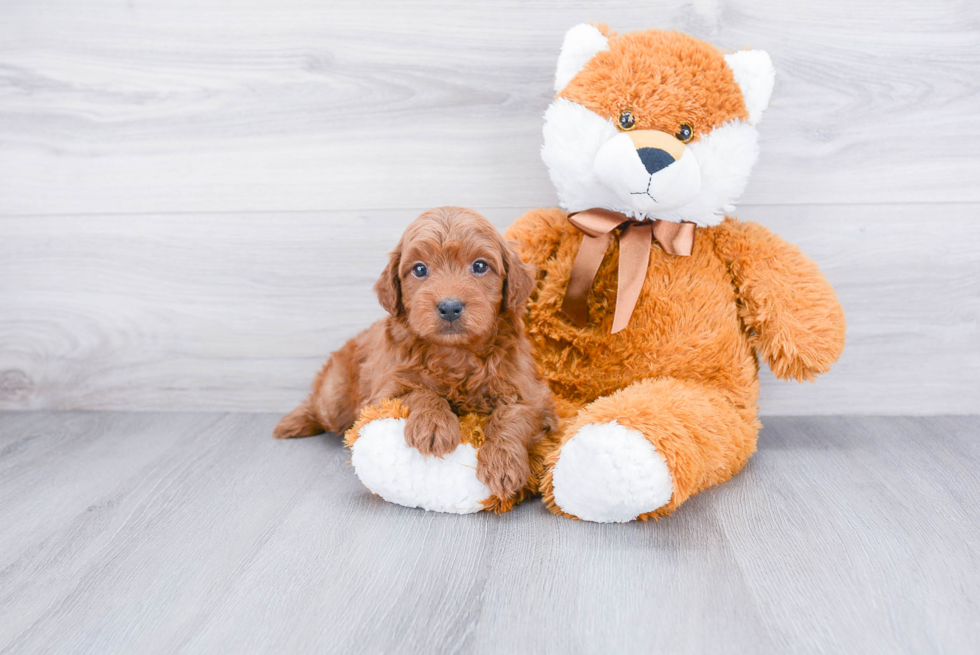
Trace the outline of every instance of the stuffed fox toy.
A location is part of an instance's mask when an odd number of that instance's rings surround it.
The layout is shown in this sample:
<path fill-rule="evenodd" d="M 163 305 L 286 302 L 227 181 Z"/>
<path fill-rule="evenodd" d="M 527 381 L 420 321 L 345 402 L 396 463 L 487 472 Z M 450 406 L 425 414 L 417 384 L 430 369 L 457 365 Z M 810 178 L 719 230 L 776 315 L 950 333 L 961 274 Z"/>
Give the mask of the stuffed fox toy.
<path fill-rule="evenodd" d="M 768 54 L 750 49 L 725 55 L 709 44 L 676 32 L 647 31 L 615 35 L 602 25 L 578 25 L 566 33 L 555 75 L 556 98 L 545 114 L 543 156 L 562 208 L 533 210 L 516 221 L 507 232 L 525 261 L 538 267 L 538 284 L 524 319 L 538 368 L 550 385 L 563 424 L 536 448 L 534 482 L 551 512 L 598 523 L 644 520 L 669 514 L 693 494 L 733 477 L 756 450 L 759 356 L 782 379 L 810 380 L 828 369 L 844 349 L 844 315 L 832 289 L 814 263 L 793 246 L 761 226 L 729 217 L 758 155 L 756 126 L 768 104 L 775 76 Z M 388 498 L 382 486 L 399 483 L 397 466 L 379 473 L 376 462 L 358 463 L 358 428 L 368 434 L 371 421 L 363 419 L 347 437 L 353 445 L 355 469 L 370 474 L 370 489 Z M 450 512 L 453 508 L 406 500 L 413 493 L 399 489 L 397 502 Z M 366 419 L 383 418 L 376 408 Z"/>

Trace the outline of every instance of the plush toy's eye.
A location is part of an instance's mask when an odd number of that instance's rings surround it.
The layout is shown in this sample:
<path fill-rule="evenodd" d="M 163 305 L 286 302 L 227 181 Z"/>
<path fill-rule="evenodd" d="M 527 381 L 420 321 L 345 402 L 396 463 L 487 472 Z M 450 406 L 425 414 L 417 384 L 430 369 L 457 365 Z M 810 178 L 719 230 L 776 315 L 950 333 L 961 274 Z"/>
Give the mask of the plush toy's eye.
<path fill-rule="evenodd" d="M 426 266 L 422 263 L 418 263 L 412 268 L 412 273 L 415 277 L 419 278 L 423 278 L 427 276 L 428 271 Z"/>
<path fill-rule="evenodd" d="M 627 131 L 634 129 L 635 125 L 635 119 L 630 111 L 622 111 L 620 115 L 618 120 L 619 126 L 622 130 Z"/>
<path fill-rule="evenodd" d="M 693 130 L 690 125 L 686 124 L 681 124 L 679 129 L 675 136 L 679 140 L 685 143 L 689 142 L 693 136 Z"/>
<path fill-rule="evenodd" d="M 485 273 L 489 270 L 489 265 L 483 259 L 478 259 L 472 264 L 471 268 L 473 272 L 478 275 L 481 275 Z"/>

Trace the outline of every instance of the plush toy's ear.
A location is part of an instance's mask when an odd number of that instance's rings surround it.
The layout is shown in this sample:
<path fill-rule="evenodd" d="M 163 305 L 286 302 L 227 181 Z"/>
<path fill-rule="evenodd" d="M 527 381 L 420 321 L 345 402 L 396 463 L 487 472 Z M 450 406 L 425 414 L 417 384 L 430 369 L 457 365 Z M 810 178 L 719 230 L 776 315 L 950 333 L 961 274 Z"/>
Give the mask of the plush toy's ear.
<path fill-rule="evenodd" d="M 535 269 L 532 265 L 524 263 L 518 254 L 514 245 L 504 243 L 504 264 L 506 271 L 506 277 L 504 283 L 504 293 L 503 306 L 506 311 L 518 314 L 529 298 L 535 287 Z"/>
<path fill-rule="evenodd" d="M 748 110 L 750 124 L 755 125 L 761 118 L 764 111 L 768 105 L 773 88 L 775 72 L 771 59 L 766 51 L 758 50 L 745 50 L 725 55 L 725 60 L 734 73 L 734 77 L 743 94 L 744 101 Z"/>
<path fill-rule="evenodd" d="M 381 306 L 394 317 L 399 316 L 403 311 L 402 307 L 399 271 L 402 245 L 400 241 L 398 245 L 389 255 L 389 261 L 380 277 L 375 284 L 374 288 Z"/>
<path fill-rule="evenodd" d="M 560 92 L 591 59 L 597 53 L 609 49 L 607 37 L 594 26 L 590 24 L 580 24 L 568 30 L 564 38 L 556 69 L 555 82 L 555 91 Z"/>

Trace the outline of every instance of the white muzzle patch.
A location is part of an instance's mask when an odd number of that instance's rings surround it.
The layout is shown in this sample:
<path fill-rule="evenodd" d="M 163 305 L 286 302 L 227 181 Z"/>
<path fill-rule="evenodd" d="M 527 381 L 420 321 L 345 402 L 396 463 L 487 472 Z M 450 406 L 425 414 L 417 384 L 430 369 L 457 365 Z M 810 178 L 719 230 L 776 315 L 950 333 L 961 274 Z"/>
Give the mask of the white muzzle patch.
<path fill-rule="evenodd" d="M 637 149 L 628 133 L 620 133 L 605 142 L 598 150 L 593 163 L 593 171 L 597 179 L 621 200 L 627 202 L 636 213 L 643 215 L 673 210 L 686 205 L 696 198 L 701 191 L 701 175 L 699 163 L 688 148 L 684 149 L 680 159 L 675 159 L 663 150 L 652 148 Z"/>
<path fill-rule="evenodd" d="M 637 150 L 636 132 L 620 132 L 611 120 L 601 117 L 583 106 L 558 97 L 546 111 L 542 157 L 556 189 L 560 205 L 567 211 L 576 212 L 594 208 L 603 208 L 623 213 L 637 219 L 662 219 L 676 222 L 689 221 L 703 227 L 717 224 L 722 221 L 726 212 L 734 211 L 734 203 L 744 189 L 758 154 L 758 131 L 749 123 L 736 120 L 719 126 L 686 145 L 681 152 L 675 147 L 676 161 L 653 174 L 648 171 Z"/>

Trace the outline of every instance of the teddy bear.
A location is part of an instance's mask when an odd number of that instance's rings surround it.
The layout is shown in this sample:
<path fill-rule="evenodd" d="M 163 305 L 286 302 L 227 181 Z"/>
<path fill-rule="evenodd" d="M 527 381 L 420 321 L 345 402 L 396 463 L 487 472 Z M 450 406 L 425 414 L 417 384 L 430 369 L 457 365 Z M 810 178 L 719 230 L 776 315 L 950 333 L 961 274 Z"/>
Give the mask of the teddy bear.
<path fill-rule="evenodd" d="M 564 38 L 555 74 L 555 98 L 545 113 L 542 154 L 561 208 L 531 210 L 506 231 L 524 260 L 538 268 L 537 285 L 524 321 L 538 367 L 552 390 L 562 426 L 536 446 L 528 491 L 538 491 L 549 510 L 564 517 L 597 522 L 626 522 L 667 516 L 694 494 L 732 478 L 756 450 L 760 357 L 778 378 L 804 381 L 828 370 L 842 352 L 846 333 L 843 311 L 829 282 L 801 251 L 762 226 L 731 217 L 758 155 L 757 125 L 768 105 L 775 74 L 768 53 L 754 49 L 724 54 L 710 44 L 678 32 L 651 30 L 616 35 L 601 23 L 571 27 Z M 400 432 L 398 407 L 369 407 L 347 435 L 355 470 L 369 489 L 396 503 L 441 511 L 469 512 L 492 508 L 472 473 L 479 446 L 479 416 L 461 421 L 470 426 L 458 451 L 440 462 L 409 451 Z"/>

